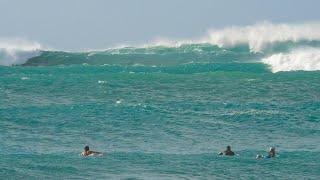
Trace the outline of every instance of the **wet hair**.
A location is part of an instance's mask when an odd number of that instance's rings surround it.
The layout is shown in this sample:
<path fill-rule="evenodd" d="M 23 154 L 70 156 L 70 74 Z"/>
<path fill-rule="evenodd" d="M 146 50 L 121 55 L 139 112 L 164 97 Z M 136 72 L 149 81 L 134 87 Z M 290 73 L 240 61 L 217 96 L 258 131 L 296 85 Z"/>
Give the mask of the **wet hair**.
<path fill-rule="evenodd" d="M 231 146 L 228 145 L 227 148 L 227 150 L 231 150 Z"/>
<path fill-rule="evenodd" d="M 89 151 L 89 146 L 85 146 L 84 149 L 85 151 Z"/>

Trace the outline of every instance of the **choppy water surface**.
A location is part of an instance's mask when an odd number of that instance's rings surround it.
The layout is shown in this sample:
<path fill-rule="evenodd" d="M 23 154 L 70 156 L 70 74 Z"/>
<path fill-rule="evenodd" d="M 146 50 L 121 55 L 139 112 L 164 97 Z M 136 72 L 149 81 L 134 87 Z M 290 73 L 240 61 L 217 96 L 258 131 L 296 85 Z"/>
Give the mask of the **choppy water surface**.
<path fill-rule="evenodd" d="M 270 53 L 252 53 L 245 45 L 227 49 L 207 44 L 187 45 L 174 48 L 159 47 L 149 48 L 127 48 L 96 52 L 69 53 L 44 51 L 21 66 L 0 66 L 0 154 L 0 175 L 5 178 L 20 179 L 58 179 L 62 177 L 66 179 L 123 179 L 127 178 L 148 179 L 220 179 L 224 178 L 243 179 L 319 179 L 320 137 L 320 72 L 309 68 L 302 63 L 300 71 L 296 64 L 290 67 L 275 63 L 278 58 L 285 60 L 294 55 L 287 49 L 295 44 L 281 44 Z M 271 160 L 255 160 L 256 153 L 265 153 L 270 146 L 275 146 L 279 156 Z M 91 149 L 104 152 L 104 156 L 83 158 L 78 155 L 85 145 L 90 145 Z M 216 154 L 230 144 L 238 155 L 234 157 L 221 157 Z M 311 46 L 318 46 L 315 41 Z"/>

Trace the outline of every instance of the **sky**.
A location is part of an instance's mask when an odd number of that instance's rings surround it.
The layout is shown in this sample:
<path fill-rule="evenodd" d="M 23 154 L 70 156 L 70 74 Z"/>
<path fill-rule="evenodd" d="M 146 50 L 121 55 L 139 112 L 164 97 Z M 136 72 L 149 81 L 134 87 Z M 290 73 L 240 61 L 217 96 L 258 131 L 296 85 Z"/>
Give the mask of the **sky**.
<path fill-rule="evenodd" d="M 60 50 L 84 50 L 101 49 L 124 44 L 134 45 L 135 44 L 148 43 L 160 38 L 173 39 L 184 39 L 200 37 L 207 33 L 212 28 L 222 28 L 236 25 L 241 26 L 249 25 L 265 21 L 276 23 L 286 23 L 317 22 L 320 18 L 319 8 L 320 4 L 320 0 L 201 0 L 0 0 L 0 39 L 20 38 L 41 43 L 43 46 Z"/>

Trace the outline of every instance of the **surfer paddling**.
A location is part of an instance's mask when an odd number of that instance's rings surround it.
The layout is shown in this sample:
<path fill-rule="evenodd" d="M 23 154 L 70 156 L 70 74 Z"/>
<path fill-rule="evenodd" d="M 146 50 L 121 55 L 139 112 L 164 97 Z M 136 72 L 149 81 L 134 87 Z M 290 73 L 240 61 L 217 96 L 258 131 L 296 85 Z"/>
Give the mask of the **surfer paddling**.
<path fill-rule="evenodd" d="M 103 154 L 104 153 L 94 151 L 90 151 L 89 146 L 85 146 L 84 149 L 84 151 L 80 154 L 83 156 L 99 156 Z"/>
<path fill-rule="evenodd" d="M 226 150 L 222 152 L 219 153 L 219 155 L 232 156 L 236 155 L 235 154 L 231 149 L 231 146 L 227 146 Z"/>

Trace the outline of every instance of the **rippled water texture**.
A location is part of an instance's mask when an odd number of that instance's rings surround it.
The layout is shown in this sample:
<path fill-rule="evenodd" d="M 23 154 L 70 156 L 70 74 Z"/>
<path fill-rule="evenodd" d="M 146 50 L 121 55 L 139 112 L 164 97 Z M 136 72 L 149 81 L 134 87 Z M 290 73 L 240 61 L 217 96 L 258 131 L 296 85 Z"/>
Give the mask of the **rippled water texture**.
<path fill-rule="evenodd" d="M 0 174 L 2 178 L 11 179 L 58 179 L 62 177 L 66 179 L 124 179 L 128 178 L 149 179 L 220 179 L 224 178 L 243 179 L 319 179 L 320 175 L 319 155 L 320 151 L 320 71 L 297 71 L 272 73 L 266 65 L 258 63 L 241 63 L 196 63 L 149 66 L 143 66 L 123 64 L 113 65 L 30 66 L 0 67 L 0 155 Z M 256 153 L 266 154 L 269 146 L 275 146 L 279 156 L 271 160 L 255 160 Z M 86 144 L 93 150 L 104 152 L 104 156 L 84 158 L 78 155 Z M 216 154 L 223 149 L 229 144 L 238 155 L 234 157 L 221 157 Z"/>

